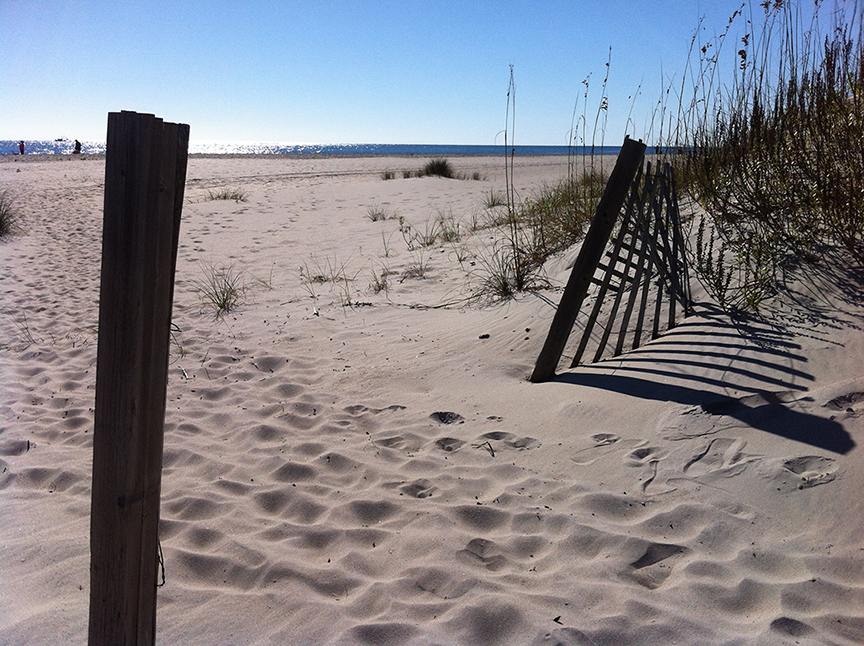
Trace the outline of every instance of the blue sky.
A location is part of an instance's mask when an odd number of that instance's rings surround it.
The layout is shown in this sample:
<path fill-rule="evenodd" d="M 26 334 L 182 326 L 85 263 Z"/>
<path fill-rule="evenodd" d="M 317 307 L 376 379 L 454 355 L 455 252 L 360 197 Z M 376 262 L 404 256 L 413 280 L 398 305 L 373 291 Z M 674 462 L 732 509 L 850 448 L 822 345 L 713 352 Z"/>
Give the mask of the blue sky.
<path fill-rule="evenodd" d="M 566 145 L 575 101 L 593 123 L 606 63 L 611 48 L 607 145 L 622 141 L 634 94 L 641 85 L 628 134 L 647 138 L 649 114 L 661 95 L 661 75 L 681 77 L 691 35 L 704 15 L 705 38 L 723 29 L 740 0 L 574 0 L 350 1 L 344 0 L 286 1 L 0 0 L 0 90 L 0 139 L 50 139 L 62 137 L 104 141 L 107 112 L 125 110 L 153 113 L 169 121 L 189 123 L 193 141 L 312 143 L 404 143 L 493 144 L 503 128 L 510 66 L 514 66 L 516 89 L 516 144 Z M 587 111 L 582 106 L 583 80 L 591 73 Z"/>

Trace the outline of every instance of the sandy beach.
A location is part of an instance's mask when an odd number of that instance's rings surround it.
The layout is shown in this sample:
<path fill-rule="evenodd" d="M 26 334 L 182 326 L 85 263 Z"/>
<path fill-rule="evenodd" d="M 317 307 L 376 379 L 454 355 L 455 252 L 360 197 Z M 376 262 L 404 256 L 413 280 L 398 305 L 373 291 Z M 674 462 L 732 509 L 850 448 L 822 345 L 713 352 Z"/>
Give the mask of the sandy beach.
<path fill-rule="evenodd" d="M 786 270 L 788 293 L 771 301 L 760 318 L 730 321 L 692 278 L 695 314 L 668 333 L 629 354 L 561 373 L 547 384 L 528 382 L 565 282 L 573 250 L 546 263 L 549 288 L 495 304 L 475 296 L 498 232 L 486 227 L 488 195 L 505 190 L 502 158 L 451 157 L 455 171 L 481 179 L 403 178 L 402 171 L 422 168 L 425 158 L 236 156 L 190 158 L 177 268 L 165 433 L 160 534 L 166 583 L 158 591 L 157 644 L 198 646 L 294 644 L 373 645 L 851 645 L 864 643 L 864 297 L 860 277 L 828 263 Z M 0 547 L 5 584 L 0 592 L 0 645 L 85 644 L 89 601 L 89 519 L 104 169 L 103 157 L 0 157 L 0 187 L 15 197 L 23 230 L 0 244 Z M 566 157 L 517 157 L 514 180 L 523 198 L 567 175 Z M 236 309 L 219 318 L 202 298 L 202 285 L 214 270 L 234 272 L 242 295 Z M 425 248 L 409 241 L 444 224 L 457 234 Z M 207 199 L 221 189 L 240 189 L 246 201 Z"/>

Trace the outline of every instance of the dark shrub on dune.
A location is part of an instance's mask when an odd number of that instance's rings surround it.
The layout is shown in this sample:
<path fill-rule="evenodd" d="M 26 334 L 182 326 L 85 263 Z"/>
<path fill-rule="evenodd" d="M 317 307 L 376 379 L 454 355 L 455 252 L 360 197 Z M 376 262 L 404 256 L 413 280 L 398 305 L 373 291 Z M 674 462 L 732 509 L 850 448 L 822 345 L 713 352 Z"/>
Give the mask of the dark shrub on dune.
<path fill-rule="evenodd" d="M 444 158 L 439 158 L 428 161 L 423 169 L 423 174 L 427 176 L 437 176 L 447 178 L 454 178 L 454 173 L 453 168 L 448 160 Z"/>

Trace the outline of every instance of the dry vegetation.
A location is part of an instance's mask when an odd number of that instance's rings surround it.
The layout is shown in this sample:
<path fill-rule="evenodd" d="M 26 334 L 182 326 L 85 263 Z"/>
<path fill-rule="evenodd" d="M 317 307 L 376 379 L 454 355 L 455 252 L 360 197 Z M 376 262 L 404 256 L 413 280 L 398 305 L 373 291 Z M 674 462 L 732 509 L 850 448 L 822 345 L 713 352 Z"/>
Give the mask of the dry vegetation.
<path fill-rule="evenodd" d="M 802 5 L 794 2 L 762 2 L 756 16 L 736 15 L 720 38 L 700 46 L 694 41 L 696 75 L 686 80 L 692 90 L 689 101 L 667 125 L 668 138 L 663 144 L 685 152 L 672 156 L 680 186 L 703 205 L 710 221 L 701 223 L 695 266 L 710 292 L 728 309 L 754 309 L 778 287 L 778 271 L 788 263 L 815 262 L 842 254 L 841 262 L 864 264 L 864 113 L 864 66 L 861 7 L 858 0 L 827 5 L 816 3 L 814 19 L 805 19 Z M 733 25 L 748 18 L 748 31 L 740 37 L 734 61 L 723 55 Z M 731 71 L 719 67 L 735 64 L 733 84 L 717 87 L 716 79 Z"/>

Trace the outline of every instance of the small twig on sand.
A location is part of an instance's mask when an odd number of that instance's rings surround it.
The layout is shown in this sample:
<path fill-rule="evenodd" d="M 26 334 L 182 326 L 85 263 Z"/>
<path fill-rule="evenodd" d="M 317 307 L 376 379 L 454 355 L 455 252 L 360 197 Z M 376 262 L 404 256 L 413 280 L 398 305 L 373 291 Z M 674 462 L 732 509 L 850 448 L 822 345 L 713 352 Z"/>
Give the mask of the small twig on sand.
<path fill-rule="evenodd" d="M 471 444 L 475 448 L 484 448 L 489 452 L 492 457 L 495 457 L 495 453 L 494 449 L 489 441 L 478 444 Z"/>

